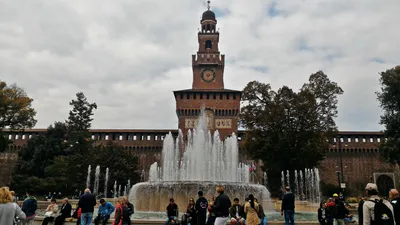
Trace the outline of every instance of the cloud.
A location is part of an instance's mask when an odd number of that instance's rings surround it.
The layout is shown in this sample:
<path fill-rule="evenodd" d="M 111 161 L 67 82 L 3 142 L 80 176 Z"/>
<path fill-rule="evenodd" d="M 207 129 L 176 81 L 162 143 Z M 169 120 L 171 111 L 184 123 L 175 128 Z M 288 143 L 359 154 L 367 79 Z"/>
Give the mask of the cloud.
<path fill-rule="evenodd" d="M 175 100 L 171 91 L 190 88 L 192 84 L 191 57 L 198 50 L 197 31 L 201 15 L 206 6 L 203 0 L 181 0 L 159 1 L 154 0 L 82 1 L 57 0 L 52 1 L 0 1 L 0 77 L 9 83 L 16 83 L 35 99 L 34 106 L 37 110 L 38 127 L 46 127 L 55 121 L 63 120 L 68 116 L 69 102 L 78 91 L 83 91 L 90 101 L 98 103 L 93 128 L 176 128 Z M 270 83 L 275 90 L 285 84 L 296 89 L 301 87 L 311 73 L 323 70 L 344 89 L 345 93 L 340 97 L 337 123 L 340 130 L 381 130 L 379 123 L 380 110 L 374 92 L 379 90 L 379 73 L 398 64 L 400 60 L 400 32 L 398 28 L 400 2 L 396 0 L 377 1 L 371 0 L 312 0 L 264 1 L 214 0 L 211 4 L 216 13 L 220 30 L 220 52 L 226 55 L 225 88 L 241 90 L 251 79 Z"/>

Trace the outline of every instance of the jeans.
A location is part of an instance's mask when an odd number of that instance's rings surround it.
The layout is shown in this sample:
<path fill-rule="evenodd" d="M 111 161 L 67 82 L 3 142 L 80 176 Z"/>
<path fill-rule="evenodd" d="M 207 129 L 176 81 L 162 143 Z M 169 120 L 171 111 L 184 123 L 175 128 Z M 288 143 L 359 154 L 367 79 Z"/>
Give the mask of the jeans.
<path fill-rule="evenodd" d="M 333 224 L 336 225 L 345 225 L 345 220 L 343 219 L 334 219 L 334 220 Z"/>
<path fill-rule="evenodd" d="M 286 225 L 292 225 L 296 224 L 294 222 L 294 212 L 295 214 L 294 210 L 284 210 L 285 224 Z"/>
<path fill-rule="evenodd" d="M 170 222 L 170 220 L 174 220 L 176 224 L 176 217 L 174 216 L 175 217 L 170 217 L 166 220 L 165 225 L 168 225 Z"/>
<path fill-rule="evenodd" d="M 93 213 L 91 212 L 89 213 L 82 213 L 81 216 L 81 225 L 92 225 Z"/>
<path fill-rule="evenodd" d="M 100 222 L 102 222 L 102 225 L 107 225 L 108 219 L 109 221 L 110 216 L 106 216 L 100 217 L 102 216 L 97 216 L 94 220 L 95 225 L 99 225 Z"/>
<path fill-rule="evenodd" d="M 267 219 L 268 218 L 264 217 L 260 219 L 260 225 L 266 225 L 267 223 Z"/>

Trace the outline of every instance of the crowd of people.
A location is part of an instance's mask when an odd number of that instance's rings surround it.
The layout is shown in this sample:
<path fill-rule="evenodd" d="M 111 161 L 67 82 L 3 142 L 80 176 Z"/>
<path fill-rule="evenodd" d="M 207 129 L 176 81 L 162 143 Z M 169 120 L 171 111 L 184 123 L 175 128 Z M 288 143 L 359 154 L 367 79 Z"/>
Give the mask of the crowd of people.
<path fill-rule="evenodd" d="M 379 196 L 377 185 L 374 183 L 368 183 L 365 189 L 366 193 L 366 197 L 362 197 L 358 205 L 358 224 L 363 225 L 389 225 L 400 224 L 400 199 L 399 192 L 395 189 L 391 189 L 389 192 L 389 201 Z M 321 225 L 343 225 L 357 222 L 350 210 L 350 205 L 345 202 L 343 195 L 333 194 L 332 198 L 330 198 L 325 202 L 321 202 L 320 207 L 318 210 L 318 219 Z"/>
<path fill-rule="evenodd" d="M 179 219 L 179 208 L 172 197 L 166 209 L 167 219 L 164 225 L 224 225 L 228 222 L 232 225 L 267 225 L 267 219 L 262 206 L 251 193 L 242 204 L 238 198 L 234 198 L 233 203 L 225 193 L 223 186 L 216 186 L 217 195 L 210 200 L 205 199 L 203 192 L 199 190 L 197 200 L 190 198 L 183 216 Z M 74 211 L 67 197 L 63 199 L 60 207 L 55 198 L 51 200 L 45 211 L 42 225 L 47 225 L 51 221 L 55 225 L 63 225 L 65 221 L 71 221 L 76 220 L 76 225 L 91 225 L 93 221 L 95 225 L 106 225 L 114 212 L 114 225 L 131 225 L 131 217 L 134 212 L 134 207 L 125 196 L 119 198 L 117 207 L 101 198 L 97 215 L 94 219 L 94 209 L 97 204 L 96 198 L 91 193 L 89 189 L 85 189 L 84 194 L 81 195 Z M 379 197 L 377 185 L 373 183 L 368 183 L 365 188 L 367 197 L 362 198 L 358 206 L 358 225 L 400 225 L 400 192 L 393 188 L 389 192 L 389 200 Z M 33 224 L 38 206 L 38 203 L 31 190 L 26 192 L 26 198 L 19 204 L 13 191 L 6 187 L 0 187 L 0 225 L 6 225 Z M 318 212 L 318 220 L 321 225 L 342 225 L 356 222 L 352 213 L 342 194 L 333 194 L 333 196 L 326 201 L 321 202 Z M 294 225 L 295 205 L 295 195 L 291 192 L 290 187 L 286 187 L 282 197 L 281 214 L 285 219 L 285 225 Z"/>
<path fill-rule="evenodd" d="M 55 225 L 63 225 L 65 221 L 71 221 L 76 220 L 76 225 L 90 225 L 94 222 L 95 225 L 106 225 L 113 212 L 114 214 L 114 220 L 113 225 L 131 225 L 131 219 L 130 219 L 134 212 L 134 206 L 128 201 L 127 197 L 123 196 L 118 199 L 118 204 L 115 208 L 112 203 L 104 201 L 106 199 L 100 199 L 97 216 L 93 218 L 94 209 L 97 204 L 96 198 L 89 189 L 85 189 L 84 194 L 80 196 L 74 212 L 68 198 L 63 198 L 61 206 L 58 205 L 56 199 L 52 198 L 44 213 L 44 217 L 42 225 L 47 225 L 51 222 Z M 19 205 L 15 197 L 15 193 L 7 187 L 0 187 L 0 225 L 33 225 L 38 206 L 38 202 L 31 191 L 26 192 L 26 197 Z"/>
<path fill-rule="evenodd" d="M 198 198 L 195 202 L 194 198 L 190 198 L 186 210 L 179 221 L 179 208 L 172 197 L 166 209 L 167 219 L 164 225 L 174 225 L 178 224 L 187 225 L 225 225 L 228 221 L 232 225 L 266 225 L 267 220 L 262 207 L 251 193 L 245 200 L 245 204 L 240 204 L 239 198 L 235 198 L 232 203 L 230 199 L 224 192 L 224 186 L 217 186 L 216 188 L 217 196 L 212 198 L 209 202 L 204 196 L 202 191 L 198 191 Z"/>

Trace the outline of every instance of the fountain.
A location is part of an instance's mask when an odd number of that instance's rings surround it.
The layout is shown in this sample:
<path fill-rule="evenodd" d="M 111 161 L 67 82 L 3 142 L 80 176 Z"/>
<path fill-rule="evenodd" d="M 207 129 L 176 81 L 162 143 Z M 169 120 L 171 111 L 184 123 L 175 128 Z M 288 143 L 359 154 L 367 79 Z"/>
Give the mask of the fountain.
<path fill-rule="evenodd" d="M 213 136 L 207 127 L 208 122 L 205 113 L 201 113 L 197 129 L 188 131 L 187 142 L 183 142 L 184 138 L 183 134 L 180 130 L 176 138 L 170 133 L 165 137 L 163 145 L 161 166 L 156 162 L 150 167 L 149 174 L 149 181 L 136 184 L 131 188 L 129 199 L 134 204 L 138 211 L 164 211 L 171 197 L 175 198 L 175 202 L 182 208 L 186 207 L 189 198 L 196 198 L 199 190 L 203 191 L 206 198 L 210 199 L 216 195 L 215 188 L 218 185 L 223 185 L 228 196 L 232 199 L 237 197 L 243 201 L 246 196 L 253 193 L 259 200 L 265 201 L 262 206 L 267 207 L 270 195 L 265 186 L 257 184 L 250 183 L 250 167 L 243 163 L 239 163 L 238 144 L 237 138 L 234 133 L 224 141 L 220 140 L 219 132 L 215 131 Z"/>
<path fill-rule="evenodd" d="M 109 173 L 109 169 L 107 166 L 106 171 L 105 177 L 104 190 L 104 195 L 106 199 L 107 197 L 108 187 Z"/>
<path fill-rule="evenodd" d="M 113 194 L 113 198 L 116 198 L 117 196 L 117 181 L 115 181 L 113 188 L 114 193 Z"/>
<path fill-rule="evenodd" d="M 91 173 L 91 165 L 89 165 L 88 168 L 87 178 L 86 183 L 86 188 L 90 188 L 90 183 L 91 177 L 90 179 Z"/>
<path fill-rule="evenodd" d="M 95 173 L 95 178 L 93 190 L 93 193 L 95 196 L 99 194 L 99 186 L 100 170 L 100 166 L 98 166 L 100 165 L 96 166 Z"/>
<path fill-rule="evenodd" d="M 294 188 L 293 193 L 295 193 L 297 198 L 301 200 L 307 201 L 311 203 L 319 203 L 320 199 L 321 199 L 319 170 L 316 168 L 310 169 L 306 168 L 304 171 L 304 178 L 302 170 L 296 171 L 298 170 L 293 171 L 294 177 L 294 183 L 290 183 L 290 171 L 286 171 L 286 181 L 285 178 L 285 174 L 282 170 L 281 177 L 281 181 L 284 189 L 285 184 L 293 188 Z"/>

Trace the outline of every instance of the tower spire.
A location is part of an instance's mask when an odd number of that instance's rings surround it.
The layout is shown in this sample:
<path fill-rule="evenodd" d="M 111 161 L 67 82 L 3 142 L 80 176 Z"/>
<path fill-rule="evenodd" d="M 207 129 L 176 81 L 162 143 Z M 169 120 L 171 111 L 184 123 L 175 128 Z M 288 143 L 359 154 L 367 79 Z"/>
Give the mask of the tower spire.
<path fill-rule="evenodd" d="M 210 2 L 211 4 L 210 0 L 208 0 L 207 3 L 207 9 L 210 10 Z"/>

